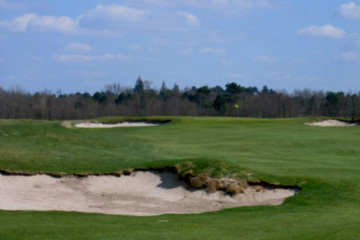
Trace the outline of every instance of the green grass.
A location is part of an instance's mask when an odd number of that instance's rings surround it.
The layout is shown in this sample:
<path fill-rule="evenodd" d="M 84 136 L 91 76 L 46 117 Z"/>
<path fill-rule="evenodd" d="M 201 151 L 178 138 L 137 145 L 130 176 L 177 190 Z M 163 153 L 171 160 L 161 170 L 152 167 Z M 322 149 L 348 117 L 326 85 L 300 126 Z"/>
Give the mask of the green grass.
<path fill-rule="evenodd" d="M 229 175 L 299 186 L 304 190 L 280 206 L 244 207 L 203 214 L 175 215 L 167 215 L 152 217 L 135 217 L 63 212 L 0 211 L 0 239 L 255 239 L 360 239 L 360 127 L 312 127 L 302 124 L 313 119 L 257 119 L 235 118 L 179 118 L 172 118 L 172 122 L 156 127 L 101 129 L 87 129 L 65 128 L 58 122 L 27 120 L 0 120 L 0 168 L 13 171 L 82 173 L 93 172 L 113 172 L 127 168 L 172 166 L 179 163 L 192 162 L 195 172 L 207 172 L 214 176 Z M 100 121 L 113 122 L 124 120 L 118 118 L 107 118 Z M 169 118 L 153 117 L 153 121 L 166 120 Z"/>

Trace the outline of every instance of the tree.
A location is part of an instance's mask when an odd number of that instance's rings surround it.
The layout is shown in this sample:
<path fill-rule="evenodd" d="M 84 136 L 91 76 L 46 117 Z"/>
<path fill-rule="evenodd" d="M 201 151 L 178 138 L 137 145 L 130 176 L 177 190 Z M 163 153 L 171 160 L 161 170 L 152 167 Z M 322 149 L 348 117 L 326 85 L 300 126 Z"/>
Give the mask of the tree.
<path fill-rule="evenodd" d="M 148 80 L 143 80 L 142 83 L 143 81 L 143 86 L 144 90 L 152 90 L 151 87 L 151 86 L 153 82 L 154 81 Z"/>
<path fill-rule="evenodd" d="M 197 100 L 199 107 L 199 111 L 200 115 L 203 115 L 204 113 L 204 108 L 205 108 L 207 103 L 208 97 L 209 96 L 211 91 L 208 87 L 209 86 L 204 86 L 197 89 Z"/>
<path fill-rule="evenodd" d="M 116 104 L 119 105 L 128 105 L 130 101 L 133 97 L 131 93 L 129 92 L 125 93 L 127 92 L 122 92 L 117 98 L 115 101 Z"/>
<path fill-rule="evenodd" d="M 263 87 L 263 88 L 261 92 L 261 94 L 274 94 L 277 92 L 272 89 L 269 89 L 266 85 L 264 86 Z"/>
<path fill-rule="evenodd" d="M 346 95 L 342 92 L 333 92 L 329 91 L 331 92 L 327 92 L 326 97 L 327 102 L 326 104 L 329 116 L 340 116 L 341 114 L 341 110 L 340 112 L 341 106 L 342 102 L 343 103 L 345 96 Z"/>
<path fill-rule="evenodd" d="M 289 94 L 285 91 L 275 91 L 265 85 L 260 92 L 256 87 L 244 87 L 234 82 L 226 84 L 225 90 L 218 86 L 211 88 L 207 86 L 186 88 L 180 90 L 179 86 L 175 83 L 172 89 L 167 88 L 164 81 L 159 92 L 151 86 L 151 81 L 143 81 L 139 76 L 134 88 L 123 88 L 118 84 L 107 85 L 103 91 L 95 92 L 92 96 L 88 93 L 60 94 L 53 94 L 47 90 L 33 94 L 28 93 L 21 89 L 17 88 L 6 90 L 0 87 L 0 118 L 22 118 L 57 119 L 86 119 L 104 116 L 139 116 L 160 115 L 169 116 L 226 115 L 249 117 L 286 117 L 319 116 L 348 117 L 355 121 L 360 117 L 360 93 L 352 93 L 334 92 L 312 91 L 308 89 L 300 90 L 295 90 L 293 94 Z"/>
<path fill-rule="evenodd" d="M 93 98 L 93 100 L 98 102 L 101 103 L 105 103 L 107 101 L 107 97 L 105 93 L 103 92 L 95 92 L 92 98 Z"/>
<path fill-rule="evenodd" d="M 226 113 L 226 99 L 224 95 L 222 94 L 218 94 L 213 103 L 214 109 L 216 110 L 222 115 Z"/>
<path fill-rule="evenodd" d="M 163 80 L 159 93 L 160 100 L 161 99 L 165 101 L 169 98 L 169 91 L 167 87 L 166 86 L 165 80 L 164 82 Z"/>
<path fill-rule="evenodd" d="M 251 95 L 256 94 L 260 93 L 259 92 L 257 87 L 247 87 L 245 90 L 245 92 L 251 94 Z"/>
<path fill-rule="evenodd" d="M 175 83 L 172 90 L 175 95 L 179 96 L 180 94 L 180 89 L 178 84 L 176 83 Z"/>
<path fill-rule="evenodd" d="M 224 93 L 224 89 L 221 87 L 217 85 L 217 86 L 212 88 L 211 91 L 218 94 L 223 93 Z"/>
<path fill-rule="evenodd" d="M 237 99 L 239 94 L 245 91 L 245 88 L 238 84 L 234 82 L 226 84 L 226 94 L 230 103 L 233 104 L 236 102 L 236 98 Z"/>
<path fill-rule="evenodd" d="M 134 91 L 133 89 L 134 93 L 142 93 L 144 90 L 144 84 L 142 79 L 141 76 L 139 76 L 135 84 Z"/>
<path fill-rule="evenodd" d="M 242 90 L 244 90 L 241 86 L 234 82 L 230 83 L 227 83 L 226 86 L 226 91 L 228 95 L 234 95 L 238 94 L 242 92 Z"/>

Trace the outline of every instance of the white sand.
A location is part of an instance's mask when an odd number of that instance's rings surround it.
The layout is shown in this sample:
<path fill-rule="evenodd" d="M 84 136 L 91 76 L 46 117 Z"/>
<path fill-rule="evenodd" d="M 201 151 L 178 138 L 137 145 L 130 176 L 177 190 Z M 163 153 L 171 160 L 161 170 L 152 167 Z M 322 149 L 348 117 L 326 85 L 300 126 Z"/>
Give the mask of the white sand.
<path fill-rule="evenodd" d="M 357 124 L 342 122 L 343 121 L 333 120 L 323 120 L 325 121 L 310 123 L 305 123 L 306 125 L 313 126 L 330 127 L 347 126 L 354 126 Z"/>
<path fill-rule="evenodd" d="M 178 180 L 176 175 L 168 172 L 160 173 L 150 171 L 146 172 L 138 171 L 129 176 L 116 177 L 112 176 L 91 176 L 83 178 L 68 176 L 61 178 L 55 178 L 45 175 L 23 176 L 10 176 L 0 175 L 0 209 L 7 210 L 34 210 L 43 211 L 50 210 L 88 212 L 112 214 L 144 216 L 151 215 L 159 215 L 169 213 L 181 214 L 188 213 L 200 213 L 241 206 L 264 205 L 280 205 L 286 198 L 296 194 L 296 190 L 284 189 L 263 190 L 256 192 L 254 188 L 249 188 L 242 194 L 231 197 L 221 192 L 208 194 L 203 190 L 188 190 L 182 181 Z"/>
<path fill-rule="evenodd" d="M 145 127 L 156 126 L 161 125 L 157 123 L 141 122 L 125 122 L 114 124 L 92 123 L 94 122 L 83 122 L 81 123 L 75 124 L 75 127 L 82 128 L 106 128 L 125 127 Z"/>

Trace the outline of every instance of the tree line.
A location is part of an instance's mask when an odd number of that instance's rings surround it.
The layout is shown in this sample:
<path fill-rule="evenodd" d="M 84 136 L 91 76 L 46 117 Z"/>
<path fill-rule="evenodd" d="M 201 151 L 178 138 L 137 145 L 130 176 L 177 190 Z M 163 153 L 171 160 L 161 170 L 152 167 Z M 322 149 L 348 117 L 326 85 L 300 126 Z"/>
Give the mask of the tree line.
<path fill-rule="evenodd" d="M 90 94 L 86 92 L 82 93 L 78 92 L 73 94 L 54 94 L 47 90 L 33 94 L 20 89 L 3 90 L 0 86 L 0 118 L 9 119 L 18 119 L 22 118 L 54 120 L 75 119 L 84 119 L 109 116 L 224 116 L 270 118 L 286 118 L 315 116 L 342 117 L 358 121 L 360 113 L 360 93 L 354 93 L 314 91 L 309 89 L 295 90 L 292 94 L 284 91 L 276 91 L 265 86 L 261 89 L 254 87 L 246 87 L 234 82 L 228 83 L 223 87 L 219 86 L 211 87 L 207 86 L 186 88 L 181 90 L 177 84 L 169 89 L 164 81 L 160 89 L 151 88 L 151 82 L 138 77 L 133 88 L 124 87 L 119 84 L 106 85 L 103 90 Z"/>

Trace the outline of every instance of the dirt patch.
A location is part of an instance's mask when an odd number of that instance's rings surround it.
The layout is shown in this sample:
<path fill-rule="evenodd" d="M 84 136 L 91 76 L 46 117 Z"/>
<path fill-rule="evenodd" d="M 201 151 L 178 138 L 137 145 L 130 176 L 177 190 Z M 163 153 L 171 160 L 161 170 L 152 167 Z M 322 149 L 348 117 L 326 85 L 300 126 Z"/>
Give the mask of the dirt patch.
<path fill-rule="evenodd" d="M 318 122 L 310 123 L 304 123 L 307 125 L 312 126 L 329 127 L 337 127 L 342 126 L 340 127 L 349 126 L 355 126 L 358 124 L 354 123 L 350 123 L 342 121 L 337 120 L 333 120 L 329 119 L 331 120 L 326 120 Z"/>
<path fill-rule="evenodd" d="M 19 174 L 12 175 L 3 171 L 0 175 L 0 209 L 7 210 L 32 210 L 45 211 L 50 210 L 88 212 L 111 214 L 143 216 L 156 215 L 171 213 L 178 214 L 207 212 L 242 206 L 267 205 L 279 205 L 288 197 L 293 196 L 298 192 L 299 188 L 277 187 L 273 185 L 263 186 L 253 184 L 246 184 L 234 179 L 211 179 L 205 176 L 201 176 L 199 181 L 195 180 L 197 176 L 192 176 L 194 184 L 198 184 L 198 188 L 191 187 L 186 181 L 180 180 L 178 174 L 168 171 L 130 171 L 125 174 L 121 173 L 100 175 L 61 175 L 51 176 L 44 174 L 27 175 Z"/>
<path fill-rule="evenodd" d="M 151 127 L 160 125 L 160 123 L 144 122 L 124 122 L 113 124 L 96 123 L 92 122 L 81 122 L 83 123 L 78 123 L 74 125 L 75 127 L 80 128 L 108 128 L 127 127 Z"/>

